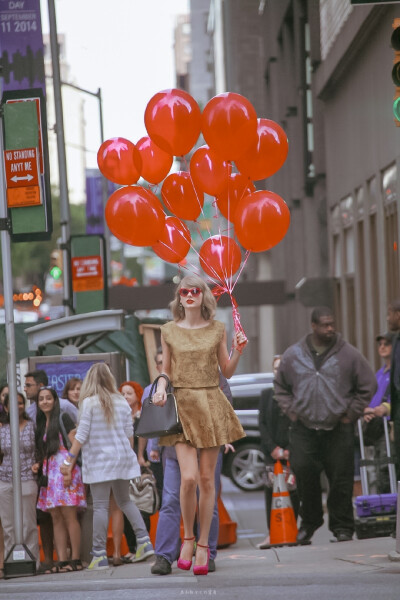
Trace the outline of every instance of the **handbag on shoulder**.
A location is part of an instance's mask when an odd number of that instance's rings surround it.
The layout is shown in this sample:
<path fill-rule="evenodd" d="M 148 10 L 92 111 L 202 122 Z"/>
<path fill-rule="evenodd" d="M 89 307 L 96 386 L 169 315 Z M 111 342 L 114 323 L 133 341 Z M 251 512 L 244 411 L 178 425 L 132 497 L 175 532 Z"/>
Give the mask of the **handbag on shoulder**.
<path fill-rule="evenodd" d="M 150 389 L 149 396 L 142 401 L 142 408 L 140 417 L 135 429 L 134 434 L 138 436 L 148 438 L 161 437 L 182 432 L 182 428 L 178 414 L 176 400 L 172 390 L 171 384 L 169 379 L 166 375 L 162 374 L 155 379 Z M 167 399 L 165 406 L 160 406 L 153 404 L 152 399 L 157 389 L 157 384 L 160 378 L 166 379 L 167 383 L 166 389 Z"/>

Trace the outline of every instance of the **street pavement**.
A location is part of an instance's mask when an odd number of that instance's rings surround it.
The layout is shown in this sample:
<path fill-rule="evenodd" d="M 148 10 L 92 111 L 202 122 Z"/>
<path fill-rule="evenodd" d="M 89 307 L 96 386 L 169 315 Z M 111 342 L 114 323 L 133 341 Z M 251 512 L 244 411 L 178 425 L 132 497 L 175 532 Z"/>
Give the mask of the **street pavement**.
<path fill-rule="evenodd" d="M 237 543 L 219 551 L 216 562 L 216 572 L 205 576 L 194 576 L 192 572 L 185 572 L 178 570 L 175 563 L 170 576 L 155 576 L 150 573 L 151 561 L 94 572 L 83 572 L 8 579 L 0 582 L 0 599 L 11 599 L 48 600 L 52 598 L 74 600 L 114 600 L 136 598 L 143 600 L 161 598 L 167 600 L 192 596 L 222 598 L 254 598 L 310 600 L 315 598 L 327 600 L 351 596 L 352 599 L 375 600 L 381 597 L 387 600 L 397 600 L 400 596 L 400 563 L 390 562 L 387 554 L 395 548 L 395 540 L 391 538 L 380 538 L 339 543 L 313 544 L 309 546 L 279 548 L 267 550 L 259 550 L 254 539 L 240 538 Z"/>
<path fill-rule="evenodd" d="M 153 600 L 157 599 L 168 600 L 208 597 L 218 600 L 254 599 L 259 600 L 340 600 L 349 598 L 356 600 L 400 600 L 400 562 L 391 562 L 387 555 L 395 549 L 395 540 L 390 537 L 335 543 L 329 541 L 332 537 L 326 524 L 315 532 L 311 545 L 260 550 L 256 546 L 265 536 L 265 513 L 263 492 L 244 493 L 223 477 L 222 490 L 223 500 L 232 520 L 237 523 L 237 542 L 218 551 L 216 562 L 216 572 L 208 575 L 195 577 L 192 572 L 179 571 L 175 563 L 169 576 L 155 576 L 150 573 L 151 559 L 146 562 L 122 566 L 92 573 L 87 571 L 63 574 L 18 578 L 0 581 L 0 600 Z"/>

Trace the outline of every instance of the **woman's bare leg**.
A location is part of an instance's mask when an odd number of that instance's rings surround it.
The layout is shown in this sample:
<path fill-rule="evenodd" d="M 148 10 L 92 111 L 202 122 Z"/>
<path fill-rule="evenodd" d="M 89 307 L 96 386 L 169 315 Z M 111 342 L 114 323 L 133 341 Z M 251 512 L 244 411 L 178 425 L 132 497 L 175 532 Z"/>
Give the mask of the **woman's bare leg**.
<path fill-rule="evenodd" d="M 209 532 L 214 510 L 215 500 L 215 469 L 218 457 L 220 451 L 220 447 L 207 448 L 200 449 L 199 466 L 199 512 L 200 534 L 196 551 L 196 565 L 205 565 L 207 562 L 207 551 Z"/>
<path fill-rule="evenodd" d="M 49 509 L 52 519 L 53 525 L 54 539 L 59 562 L 60 561 L 67 561 L 67 546 L 68 538 L 67 531 L 63 517 L 61 511 L 61 507 L 57 507 Z"/>
<path fill-rule="evenodd" d="M 71 560 L 78 560 L 80 557 L 80 552 L 81 530 L 79 522 L 77 516 L 77 507 L 73 506 L 64 506 L 60 508 L 68 534 L 71 546 Z"/>
<path fill-rule="evenodd" d="M 180 498 L 181 511 L 184 529 L 184 538 L 190 539 L 194 537 L 193 529 L 197 503 L 196 491 L 198 482 L 198 463 L 197 450 L 191 446 L 185 443 L 177 443 L 175 447 L 181 475 Z M 193 541 L 185 541 L 181 553 L 181 558 L 188 561 L 192 560 L 193 552 Z"/>

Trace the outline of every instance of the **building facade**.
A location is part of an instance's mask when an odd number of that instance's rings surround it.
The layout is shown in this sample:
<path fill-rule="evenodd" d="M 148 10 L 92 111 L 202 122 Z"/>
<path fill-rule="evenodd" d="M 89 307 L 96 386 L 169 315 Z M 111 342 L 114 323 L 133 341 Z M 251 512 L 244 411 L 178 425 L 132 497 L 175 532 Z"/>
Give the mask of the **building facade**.
<path fill-rule="evenodd" d="M 390 46 L 393 19 L 400 16 L 400 6 L 395 4 L 375 6 L 352 6 L 349 0 L 283 0 L 267 2 L 258 0 L 211 0 L 209 4 L 208 29 L 213 60 L 216 92 L 229 91 L 241 93 L 253 102 L 258 115 L 279 122 L 289 137 L 289 153 L 286 163 L 275 175 L 259 185 L 283 196 L 291 211 L 291 226 L 284 240 L 272 250 L 254 256 L 247 274 L 250 279 L 268 280 L 285 279 L 287 301 L 280 306 L 255 308 L 251 317 L 257 328 L 257 370 L 269 370 L 270 355 L 281 352 L 310 329 L 310 315 L 313 305 L 326 304 L 335 308 L 339 329 L 347 340 L 359 348 L 374 366 L 378 366 L 375 337 L 386 329 L 387 303 L 399 296 L 400 270 L 398 252 L 399 215 L 397 196 L 397 174 L 399 167 L 399 128 L 395 127 L 392 112 L 394 88 L 391 78 L 393 51 Z M 195 77 L 195 70 L 191 75 L 191 86 Z"/>

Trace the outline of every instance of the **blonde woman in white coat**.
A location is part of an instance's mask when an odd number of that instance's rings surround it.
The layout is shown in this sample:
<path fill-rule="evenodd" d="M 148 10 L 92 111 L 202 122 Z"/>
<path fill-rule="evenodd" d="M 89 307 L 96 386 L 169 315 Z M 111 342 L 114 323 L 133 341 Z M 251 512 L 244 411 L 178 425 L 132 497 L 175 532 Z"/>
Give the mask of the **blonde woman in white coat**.
<path fill-rule="evenodd" d="M 106 549 L 109 501 L 111 489 L 117 504 L 130 521 L 138 542 L 137 552 L 134 561 L 144 560 L 154 552 L 149 536 L 139 510 L 129 496 L 129 480 L 140 475 L 140 469 L 136 455 L 133 450 L 133 425 L 130 407 L 123 396 L 119 393 L 113 376 L 106 363 L 96 363 L 89 370 L 82 384 L 79 405 L 80 409 L 79 422 L 74 441 L 71 447 L 68 459 L 61 468 L 64 475 L 64 484 L 68 486 L 72 467 L 80 450 L 82 450 L 82 475 L 84 483 L 90 484 L 93 501 L 93 538 L 92 561 L 88 568 L 92 570 L 108 568 Z"/>

